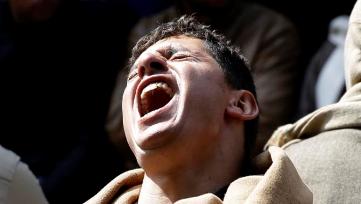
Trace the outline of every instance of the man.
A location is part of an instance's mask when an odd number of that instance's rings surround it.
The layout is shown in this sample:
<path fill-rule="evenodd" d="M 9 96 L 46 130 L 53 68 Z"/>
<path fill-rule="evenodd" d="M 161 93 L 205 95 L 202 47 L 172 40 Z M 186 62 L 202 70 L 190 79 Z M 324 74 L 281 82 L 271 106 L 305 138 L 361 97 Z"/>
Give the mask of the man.
<path fill-rule="evenodd" d="M 287 125 L 278 129 L 273 135 L 269 143 L 271 145 L 283 146 L 299 171 L 301 176 L 305 182 L 311 189 L 314 194 L 314 203 L 361 203 L 361 156 L 361 87 L 361 1 L 358 0 L 350 17 L 349 26 L 345 43 L 345 66 L 346 86 L 347 90 L 338 103 L 323 107 L 309 114 L 293 124 Z M 299 139 L 304 139 L 301 143 Z"/>
<path fill-rule="evenodd" d="M 299 49 L 298 38 L 296 31 L 292 24 L 283 16 L 271 10 L 257 4 L 247 2 L 240 0 L 176 0 L 174 5 L 157 14 L 141 19 L 132 30 L 129 36 L 129 48 L 133 47 L 137 40 L 141 37 L 157 27 L 159 23 L 164 23 L 181 16 L 185 14 L 195 14 L 195 17 L 201 22 L 210 25 L 222 33 L 235 45 L 240 48 L 244 56 L 248 59 L 254 79 L 257 90 L 259 103 L 261 108 L 260 115 L 259 130 L 257 134 L 256 142 L 257 146 L 254 148 L 253 153 L 259 153 L 275 129 L 279 126 L 290 122 L 296 109 L 298 94 L 298 88 L 300 76 L 299 71 L 296 67 Z M 108 129 L 113 141 L 119 142 L 115 138 L 123 138 L 121 134 L 122 129 L 121 125 L 121 97 L 122 82 L 120 78 L 113 94 L 113 99 L 109 113 Z"/>
<path fill-rule="evenodd" d="M 119 176 L 91 199 L 87 203 L 175 203 L 221 203 L 224 196 L 224 203 L 240 202 L 263 203 L 312 202 L 312 194 L 302 182 L 285 154 L 279 149 L 270 149 L 273 163 L 264 177 L 256 176 L 237 178 L 249 174 L 250 164 L 249 153 L 255 138 L 259 109 L 256 101 L 254 84 L 245 59 L 223 37 L 196 21 L 191 17 L 182 17 L 178 20 L 164 24 L 139 40 L 133 50 L 129 65 L 130 69 L 122 102 L 124 127 L 127 140 L 142 169 L 133 170 Z"/>

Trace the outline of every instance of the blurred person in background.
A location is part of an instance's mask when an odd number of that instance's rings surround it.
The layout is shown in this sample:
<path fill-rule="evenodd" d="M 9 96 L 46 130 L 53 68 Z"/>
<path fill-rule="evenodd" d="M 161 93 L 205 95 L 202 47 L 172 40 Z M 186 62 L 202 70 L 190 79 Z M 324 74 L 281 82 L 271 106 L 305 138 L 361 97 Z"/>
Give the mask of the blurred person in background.
<path fill-rule="evenodd" d="M 121 64 L 120 56 L 124 56 L 126 40 L 129 29 L 136 19 L 128 9 L 126 3 L 112 0 L 103 1 L 91 0 L 84 1 L 62 0 L 9 0 L 0 2 L 0 60 L 1 106 L 0 144 L 18 154 L 34 173 L 39 180 L 46 196 L 50 203 L 79 203 L 83 202 L 123 169 L 123 156 L 112 146 L 104 129 L 105 118 L 108 108 L 109 100 L 114 84 L 116 74 Z M 72 197 L 72 201 L 67 200 Z"/>
<path fill-rule="evenodd" d="M 37 179 L 29 169 L 27 165 L 20 161 L 19 156 L 12 152 L 4 148 L 0 145 L 0 203 L 7 204 L 18 204 L 29 203 L 44 204 L 48 202 L 45 197 Z"/>
<path fill-rule="evenodd" d="M 346 92 L 337 103 L 324 106 L 308 114 L 292 124 L 288 124 L 279 128 L 274 133 L 268 143 L 268 146 L 280 146 L 285 150 L 299 172 L 301 177 L 313 192 L 314 198 L 314 203 L 361 203 L 361 197 L 360 191 L 361 187 L 361 179 L 360 175 L 361 167 L 361 119 L 360 115 L 361 105 L 361 0 L 357 0 L 349 20 L 344 52 L 345 60 L 344 68 L 346 87 Z"/>
<path fill-rule="evenodd" d="M 348 25 L 348 16 L 343 15 L 335 18 L 330 22 L 328 37 L 313 58 L 306 72 L 301 92 L 299 116 L 303 116 L 323 106 L 337 102 L 344 93 L 346 89 L 345 85 L 344 66 L 344 46 Z"/>

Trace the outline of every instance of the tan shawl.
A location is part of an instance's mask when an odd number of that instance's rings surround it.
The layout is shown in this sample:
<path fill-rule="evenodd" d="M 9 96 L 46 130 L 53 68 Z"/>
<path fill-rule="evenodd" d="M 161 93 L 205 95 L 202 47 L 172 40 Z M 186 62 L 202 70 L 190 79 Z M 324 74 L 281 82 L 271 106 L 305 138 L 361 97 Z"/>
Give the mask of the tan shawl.
<path fill-rule="evenodd" d="M 318 134 L 319 133 L 339 129 L 350 128 L 361 129 L 361 1 L 358 0 L 351 14 L 349 24 L 345 47 L 345 71 L 347 91 L 343 96 L 338 103 L 323 107 L 305 116 L 293 124 L 290 124 L 280 127 L 275 131 L 265 147 L 266 150 L 269 146 L 277 146 L 285 148 L 294 141 L 298 139 L 304 139 Z"/>
<path fill-rule="evenodd" d="M 183 199 L 176 202 L 176 204 L 218 204 L 223 203 L 227 204 L 256 203 L 262 204 L 275 203 L 279 204 L 288 203 L 312 203 L 312 194 L 308 187 L 303 183 L 292 163 L 282 149 L 273 146 L 269 151 L 258 159 L 258 162 L 264 163 L 269 157 L 273 162 L 263 176 L 249 176 L 240 178 L 231 183 L 226 193 L 223 201 L 213 194 L 209 193 L 194 197 Z M 124 173 L 117 177 L 107 185 L 97 194 L 85 203 L 90 204 L 97 204 L 114 203 L 129 204 L 136 203 L 140 194 L 142 181 L 144 176 L 144 171 L 141 169 L 136 169 Z"/>

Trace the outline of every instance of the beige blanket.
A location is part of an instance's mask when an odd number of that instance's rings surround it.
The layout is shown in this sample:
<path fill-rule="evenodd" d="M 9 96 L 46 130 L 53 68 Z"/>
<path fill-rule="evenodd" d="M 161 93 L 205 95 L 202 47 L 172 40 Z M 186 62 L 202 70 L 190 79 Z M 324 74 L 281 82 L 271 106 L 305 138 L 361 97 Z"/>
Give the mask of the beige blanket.
<path fill-rule="evenodd" d="M 276 147 L 272 147 L 257 159 L 256 163 L 261 163 L 260 167 L 267 163 L 271 163 L 271 165 L 263 176 L 249 176 L 240 178 L 231 183 L 226 193 L 223 201 L 213 194 L 209 193 L 198 196 L 177 201 L 176 204 L 215 204 L 224 203 L 226 204 L 257 203 L 261 204 L 274 203 L 280 204 L 285 203 L 312 203 L 312 194 L 308 187 L 303 183 L 292 163 L 282 149 Z M 85 203 L 90 204 L 97 204 L 114 203 L 129 204 L 136 203 L 140 193 L 144 172 L 142 169 L 136 169 L 124 173 L 116 178 L 107 185 L 97 194 Z"/>

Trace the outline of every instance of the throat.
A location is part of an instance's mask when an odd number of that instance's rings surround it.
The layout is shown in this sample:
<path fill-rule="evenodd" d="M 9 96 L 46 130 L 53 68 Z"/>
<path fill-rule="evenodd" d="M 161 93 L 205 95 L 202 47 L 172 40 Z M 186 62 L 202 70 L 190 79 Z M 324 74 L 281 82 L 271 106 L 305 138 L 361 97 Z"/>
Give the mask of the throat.
<path fill-rule="evenodd" d="M 152 95 L 148 97 L 147 101 L 144 105 L 144 114 L 145 114 L 158 109 L 164 106 L 169 102 L 171 98 L 170 97 L 167 93 L 160 91 L 155 91 L 150 94 Z"/>
<path fill-rule="evenodd" d="M 148 113 L 161 108 L 167 104 L 172 98 L 174 95 L 173 91 L 167 84 L 162 82 L 157 82 L 159 83 L 154 83 L 149 85 L 143 89 L 140 99 L 141 103 L 140 112 L 142 116 L 143 116 Z"/>
<path fill-rule="evenodd" d="M 163 176 L 149 177 L 145 175 L 142 186 L 141 193 L 139 199 L 139 204 L 146 203 L 173 203 L 179 200 L 199 196 L 211 192 L 215 195 L 222 200 L 227 190 L 229 185 L 235 178 L 231 180 L 220 180 L 217 178 L 213 178 L 208 175 L 196 175 L 190 172 L 184 172 L 179 174 L 170 176 Z"/>

